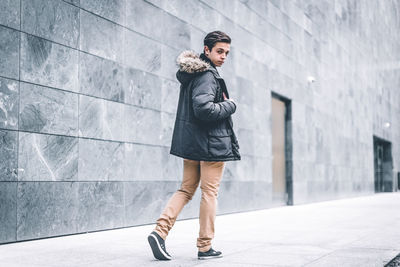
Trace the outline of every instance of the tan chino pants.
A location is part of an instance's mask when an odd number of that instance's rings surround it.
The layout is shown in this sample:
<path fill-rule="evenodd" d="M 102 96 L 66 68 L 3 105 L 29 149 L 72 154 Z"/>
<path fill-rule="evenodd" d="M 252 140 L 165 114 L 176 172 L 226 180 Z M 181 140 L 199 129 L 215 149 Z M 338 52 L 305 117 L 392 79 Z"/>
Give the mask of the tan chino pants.
<path fill-rule="evenodd" d="M 173 226 L 179 214 L 183 208 L 192 198 L 199 184 L 202 191 L 201 198 L 199 219 L 200 227 L 199 236 L 197 240 L 197 246 L 200 252 L 208 251 L 211 247 L 211 241 L 214 236 L 214 225 L 216 213 L 218 190 L 223 173 L 225 164 L 224 162 L 217 162 L 199 161 L 184 159 L 183 179 L 180 189 L 178 189 L 170 199 L 160 217 L 157 221 L 155 231 L 165 240 L 170 230 Z"/>

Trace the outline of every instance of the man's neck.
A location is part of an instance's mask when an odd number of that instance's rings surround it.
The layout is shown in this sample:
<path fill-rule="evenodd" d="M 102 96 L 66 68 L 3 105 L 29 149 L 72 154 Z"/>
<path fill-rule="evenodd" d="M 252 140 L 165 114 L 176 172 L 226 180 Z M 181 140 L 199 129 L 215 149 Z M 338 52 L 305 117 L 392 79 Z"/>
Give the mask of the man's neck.
<path fill-rule="evenodd" d="M 207 62 L 208 63 L 213 67 L 216 69 L 216 67 L 212 61 L 203 53 L 200 55 L 200 59 L 202 59 L 202 60 Z"/>

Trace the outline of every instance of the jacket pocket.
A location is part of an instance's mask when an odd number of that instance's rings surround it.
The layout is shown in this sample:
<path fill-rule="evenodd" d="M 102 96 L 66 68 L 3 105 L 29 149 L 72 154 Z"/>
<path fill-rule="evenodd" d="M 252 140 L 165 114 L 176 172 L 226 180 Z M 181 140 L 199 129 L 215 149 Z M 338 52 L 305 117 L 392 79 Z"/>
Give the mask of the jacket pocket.
<path fill-rule="evenodd" d="M 231 132 L 227 129 L 220 129 L 217 131 L 210 131 L 208 135 L 208 151 L 210 156 L 212 157 L 219 158 L 230 157 L 233 155 L 232 148 L 232 143 Z"/>

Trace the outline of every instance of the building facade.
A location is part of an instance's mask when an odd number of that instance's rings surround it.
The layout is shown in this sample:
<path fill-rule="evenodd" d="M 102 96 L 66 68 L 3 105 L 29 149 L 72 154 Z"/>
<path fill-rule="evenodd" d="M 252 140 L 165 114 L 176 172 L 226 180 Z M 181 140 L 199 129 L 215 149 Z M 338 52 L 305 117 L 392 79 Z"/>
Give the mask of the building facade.
<path fill-rule="evenodd" d="M 238 103 L 237 112 L 233 115 L 234 127 L 239 139 L 242 161 L 227 163 L 219 195 L 219 214 L 373 194 L 379 191 L 397 191 L 400 161 L 400 4 L 394 0 L 377 1 L 337 0 L 171 0 L 134 1 L 130 0 L 1 0 L 0 8 L 0 243 L 4 243 L 154 223 L 168 199 L 180 185 L 183 160 L 168 154 L 179 92 L 179 85 L 175 78 L 177 54 L 188 48 L 201 53 L 204 34 L 214 30 L 222 30 L 232 37 L 231 53 L 221 72 L 232 98 Z M 180 219 L 197 217 L 200 195 L 198 191 L 195 197 L 183 211 Z"/>

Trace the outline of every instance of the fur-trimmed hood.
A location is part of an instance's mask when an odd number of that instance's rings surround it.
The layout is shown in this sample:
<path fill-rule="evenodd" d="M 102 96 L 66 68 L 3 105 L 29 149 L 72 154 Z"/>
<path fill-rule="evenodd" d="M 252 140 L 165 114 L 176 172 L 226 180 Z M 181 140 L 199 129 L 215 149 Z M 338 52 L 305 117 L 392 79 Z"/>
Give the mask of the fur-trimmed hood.
<path fill-rule="evenodd" d="M 184 51 L 178 56 L 176 61 L 179 67 L 179 69 L 176 75 L 178 81 L 182 84 L 186 84 L 190 82 L 195 76 L 211 69 L 212 67 L 211 62 L 204 55 L 199 55 L 193 51 L 189 50 Z"/>
<path fill-rule="evenodd" d="M 193 51 L 189 50 L 185 50 L 187 51 L 184 51 L 179 55 L 177 59 L 177 63 L 179 66 L 180 71 L 188 73 L 192 73 L 203 72 L 209 69 L 211 65 L 207 62 L 201 59 L 199 55 Z"/>

